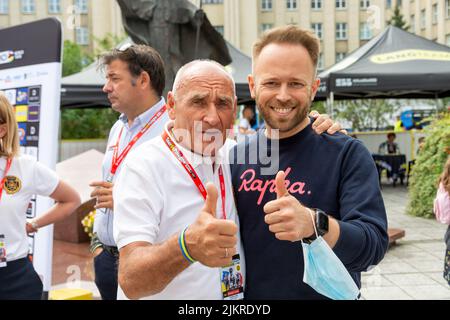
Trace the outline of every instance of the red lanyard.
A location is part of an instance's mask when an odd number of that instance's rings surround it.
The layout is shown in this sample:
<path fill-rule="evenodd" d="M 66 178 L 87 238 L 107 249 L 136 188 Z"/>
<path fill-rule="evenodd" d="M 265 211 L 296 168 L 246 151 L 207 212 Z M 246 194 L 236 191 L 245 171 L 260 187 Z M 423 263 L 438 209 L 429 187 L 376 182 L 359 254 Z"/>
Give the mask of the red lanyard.
<path fill-rule="evenodd" d="M 115 175 L 118 168 L 128 153 L 135 144 L 150 128 L 164 113 L 166 110 L 166 105 L 164 105 L 149 121 L 132 139 L 124 149 L 119 156 L 118 154 L 119 144 L 123 130 L 123 126 L 119 134 L 117 142 L 114 147 L 111 168 L 111 175 Z"/>
<path fill-rule="evenodd" d="M 170 150 L 184 168 L 193 181 L 196 186 L 203 197 L 206 201 L 207 192 L 202 182 L 197 174 L 195 170 L 183 154 L 178 148 L 166 131 L 163 131 L 162 138 Z M 225 191 L 225 185 L 223 173 L 221 164 L 218 169 L 219 178 L 222 203 L 222 218 L 226 220 L 225 201 L 226 196 Z"/>
<path fill-rule="evenodd" d="M 1 201 L 4 185 L 6 181 L 6 177 L 9 170 L 11 166 L 12 160 L 12 158 L 8 158 L 6 162 L 6 165 L 3 177 L 1 181 L 0 188 L 0 199 Z"/>

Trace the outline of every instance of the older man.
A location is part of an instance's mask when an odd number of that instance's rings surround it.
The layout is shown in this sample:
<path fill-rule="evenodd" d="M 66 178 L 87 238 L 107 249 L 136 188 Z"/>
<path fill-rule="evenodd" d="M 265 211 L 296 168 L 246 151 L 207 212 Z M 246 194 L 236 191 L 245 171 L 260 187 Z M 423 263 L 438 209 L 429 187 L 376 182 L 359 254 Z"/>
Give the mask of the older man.
<path fill-rule="evenodd" d="M 120 251 L 119 278 L 120 287 L 128 298 L 169 299 L 204 299 L 241 298 L 243 287 L 233 290 L 224 290 L 220 280 L 224 271 L 228 272 L 229 268 L 244 273 L 244 259 L 238 232 L 239 224 L 233 198 L 229 166 L 225 164 L 231 142 L 226 140 L 227 132 L 232 126 L 236 112 L 236 100 L 233 80 L 221 65 L 211 61 L 195 61 L 184 66 L 177 74 L 173 91 L 168 94 L 167 106 L 170 119 L 161 136 L 145 143 L 126 159 L 114 190 L 115 206 L 115 218 L 114 222 L 115 238 Z M 120 290 L 119 298 L 124 296 Z"/>

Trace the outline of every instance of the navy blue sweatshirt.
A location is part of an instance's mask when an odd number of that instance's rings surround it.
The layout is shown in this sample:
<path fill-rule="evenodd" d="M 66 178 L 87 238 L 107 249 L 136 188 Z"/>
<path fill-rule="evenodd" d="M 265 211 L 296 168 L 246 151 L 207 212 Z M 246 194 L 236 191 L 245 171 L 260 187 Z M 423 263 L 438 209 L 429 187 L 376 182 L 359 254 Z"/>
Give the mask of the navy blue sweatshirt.
<path fill-rule="evenodd" d="M 265 222 L 263 208 L 266 203 L 276 198 L 274 178 L 278 170 L 273 170 L 269 175 L 262 171 L 277 163 L 275 155 L 279 152 L 279 170 L 284 170 L 289 183 L 288 191 L 304 205 L 310 208 L 319 208 L 329 215 L 337 219 L 340 226 L 340 236 L 333 250 L 346 267 L 357 284 L 360 288 L 360 272 L 381 261 L 388 247 L 387 219 L 379 184 L 377 170 L 370 154 L 361 142 L 340 133 L 333 135 L 323 134 L 318 136 L 309 124 L 304 130 L 291 137 L 278 140 L 278 144 L 266 138 L 262 130 L 234 149 L 231 156 L 231 163 L 234 195 L 240 220 L 240 226 L 246 261 L 246 299 L 327 299 L 302 281 L 304 268 L 301 242 L 282 241 L 275 238 Z"/>

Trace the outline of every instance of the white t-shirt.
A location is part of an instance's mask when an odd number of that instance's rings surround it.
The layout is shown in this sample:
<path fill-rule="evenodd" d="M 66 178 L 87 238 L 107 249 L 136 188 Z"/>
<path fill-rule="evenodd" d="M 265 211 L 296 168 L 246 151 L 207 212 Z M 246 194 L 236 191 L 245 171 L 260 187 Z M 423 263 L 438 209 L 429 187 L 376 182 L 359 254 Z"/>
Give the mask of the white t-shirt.
<path fill-rule="evenodd" d="M 160 137 L 157 137 L 137 148 L 125 161 L 113 191 L 115 202 L 114 237 L 119 249 L 131 243 L 141 241 L 156 244 L 162 243 L 188 225 L 194 223 L 204 204 L 204 199 L 188 174 Z M 176 276 L 161 293 L 143 299 L 178 299 L 182 300 L 197 299 L 222 299 L 220 276 L 220 268 L 210 268 L 196 262 Z M 224 161 L 222 165 L 226 189 L 225 206 L 227 218 L 233 220 L 239 225 L 232 189 L 230 169 L 227 161 L 230 148 L 236 142 L 228 140 L 218 153 L 217 162 Z M 213 171 L 210 158 L 205 158 L 177 145 L 194 168 L 204 184 L 212 181 L 220 191 L 218 170 Z M 242 271 L 245 280 L 245 271 L 244 254 L 238 233 L 238 250 L 240 254 Z M 218 198 L 216 215 L 219 219 L 222 215 L 222 201 L 220 195 Z M 119 286 L 118 299 L 127 299 Z"/>
<path fill-rule="evenodd" d="M 26 257 L 29 251 L 28 242 L 26 231 L 26 211 L 33 195 L 49 196 L 53 193 L 59 183 L 59 179 L 54 171 L 39 163 L 32 157 L 26 155 L 22 155 L 13 159 L 10 170 L 6 173 L 9 180 L 9 185 L 8 192 L 4 188 L 0 202 L 0 234 L 5 235 L 5 242 L 7 261 L 12 261 Z M 0 179 L 4 176 L 4 172 L 6 165 L 6 158 L 0 157 Z"/>

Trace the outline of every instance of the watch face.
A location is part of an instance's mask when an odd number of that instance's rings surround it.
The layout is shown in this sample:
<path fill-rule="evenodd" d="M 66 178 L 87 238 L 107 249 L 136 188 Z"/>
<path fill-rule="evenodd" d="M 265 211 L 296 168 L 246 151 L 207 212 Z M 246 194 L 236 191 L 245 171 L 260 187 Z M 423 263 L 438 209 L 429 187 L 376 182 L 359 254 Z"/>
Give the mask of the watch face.
<path fill-rule="evenodd" d="M 328 217 L 323 211 L 319 210 L 317 210 L 317 228 L 320 234 L 323 235 L 327 233 L 329 228 L 329 222 Z"/>

